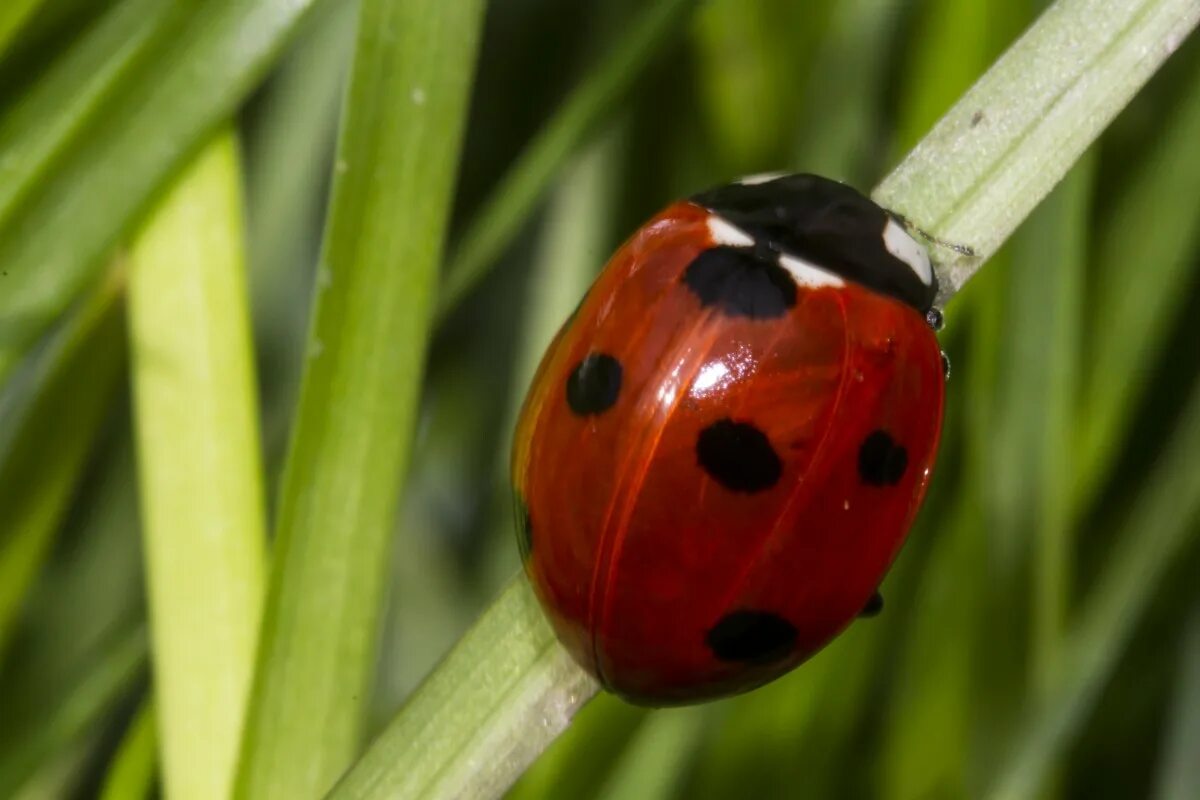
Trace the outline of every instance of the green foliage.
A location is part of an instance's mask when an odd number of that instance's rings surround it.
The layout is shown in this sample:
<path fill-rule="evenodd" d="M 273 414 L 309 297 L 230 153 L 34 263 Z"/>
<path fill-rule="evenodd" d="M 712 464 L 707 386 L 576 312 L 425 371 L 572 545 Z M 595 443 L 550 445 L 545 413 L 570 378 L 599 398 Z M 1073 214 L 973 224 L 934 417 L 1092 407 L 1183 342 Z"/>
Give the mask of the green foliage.
<path fill-rule="evenodd" d="M 436 281 L 482 18 L 483 2 L 442 3 L 438 0 L 364 0 L 338 147 L 330 212 L 325 232 L 300 397 L 283 477 L 272 573 L 236 794 L 246 797 L 306 798 L 326 791 L 357 751 L 376 652 L 375 639 L 384 592 L 384 569 L 398 492 L 415 426 Z"/>
<path fill-rule="evenodd" d="M 1194 0 L 1060 0 L 1053 2 L 690 0 L 563 2 L 231 0 L 16 0 L 1 9 L 0 163 L 0 796 L 336 797 L 721 798 L 1195 798 L 1200 734 L 1200 472 L 1200 353 L 1191 320 L 1200 309 L 1200 42 L 1187 39 L 1200 14 Z M 953 363 L 942 449 L 930 495 L 904 552 L 882 588 L 886 606 L 783 680 L 744 696 L 690 709 L 640 710 L 603 695 L 558 644 L 516 566 L 506 474 L 512 419 L 543 348 L 617 242 L 666 199 L 738 172 L 811 170 L 850 180 L 975 257 L 937 247 L 948 325 L 942 339 Z"/>
<path fill-rule="evenodd" d="M 129 324 L 146 570 L 153 638 L 158 739 L 163 755 L 163 783 L 171 797 L 202 798 L 227 795 L 232 786 L 255 653 L 265 581 L 265 525 L 255 388 L 242 242 L 239 161 L 232 131 L 224 131 L 186 168 L 134 237 L 129 260 Z"/>

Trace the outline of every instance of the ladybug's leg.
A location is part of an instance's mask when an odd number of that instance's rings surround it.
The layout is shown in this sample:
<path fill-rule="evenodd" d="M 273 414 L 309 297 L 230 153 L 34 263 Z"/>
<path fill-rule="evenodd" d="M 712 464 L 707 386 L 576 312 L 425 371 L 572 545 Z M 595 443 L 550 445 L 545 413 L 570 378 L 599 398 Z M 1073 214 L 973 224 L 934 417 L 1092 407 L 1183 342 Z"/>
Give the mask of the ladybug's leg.
<path fill-rule="evenodd" d="M 867 602 L 863 609 L 859 613 L 859 618 L 869 618 L 877 616 L 883 609 L 884 602 L 880 592 L 876 591 Z"/>

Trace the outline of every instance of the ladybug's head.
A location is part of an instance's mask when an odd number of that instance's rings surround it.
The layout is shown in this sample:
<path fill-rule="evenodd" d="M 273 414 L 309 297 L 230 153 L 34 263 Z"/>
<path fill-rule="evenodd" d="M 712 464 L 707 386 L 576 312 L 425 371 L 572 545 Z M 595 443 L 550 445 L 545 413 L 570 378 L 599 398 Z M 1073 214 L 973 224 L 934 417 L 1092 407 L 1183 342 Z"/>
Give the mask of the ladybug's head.
<path fill-rule="evenodd" d="M 697 194 L 690 199 L 752 237 L 757 243 L 805 261 L 873 290 L 897 298 L 924 314 L 930 311 L 937 293 L 937 282 L 925 247 L 912 236 L 902 218 L 883 208 L 849 186 L 812 174 L 754 176 Z"/>

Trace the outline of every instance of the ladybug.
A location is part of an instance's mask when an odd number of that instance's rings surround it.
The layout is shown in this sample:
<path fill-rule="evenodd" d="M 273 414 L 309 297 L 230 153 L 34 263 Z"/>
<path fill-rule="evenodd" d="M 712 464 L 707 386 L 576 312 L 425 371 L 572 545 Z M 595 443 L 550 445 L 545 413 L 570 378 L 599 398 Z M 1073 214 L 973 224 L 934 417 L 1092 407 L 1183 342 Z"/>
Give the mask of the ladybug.
<path fill-rule="evenodd" d="M 937 283 L 928 255 L 902 218 L 841 183 L 810 174 L 748 178 L 674 203 L 644 225 L 617 251 L 549 348 L 525 400 L 516 431 L 512 465 L 520 548 L 529 579 L 559 638 L 578 661 L 608 689 L 634 703 L 660 706 L 694 702 L 750 690 L 795 668 L 859 616 L 877 612 L 883 603 L 876 589 L 904 541 L 928 486 L 942 426 L 945 370 L 937 338 Z"/>

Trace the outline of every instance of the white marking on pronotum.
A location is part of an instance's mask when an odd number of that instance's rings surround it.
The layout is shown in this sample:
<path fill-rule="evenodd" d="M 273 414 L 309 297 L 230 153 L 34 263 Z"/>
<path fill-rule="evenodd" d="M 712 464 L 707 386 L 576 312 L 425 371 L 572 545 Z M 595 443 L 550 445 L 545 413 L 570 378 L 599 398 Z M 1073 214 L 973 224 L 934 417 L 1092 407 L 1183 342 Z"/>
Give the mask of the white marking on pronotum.
<path fill-rule="evenodd" d="M 735 182 L 740 185 L 754 185 L 769 182 L 785 176 L 788 173 L 780 172 L 766 172 L 742 177 Z"/>
<path fill-rule="evenodd" d="M 797 284 L 810 287 L 833 286 L 837 287 L 844 286 L 844 281 L 835 274 L 801 258 L 786 254 L 779 254 L 777 263 L 791 274 Z M 749 247 L 755 244 L 754 238 L 742 229 L 716 214 L 710 214 L 707 223 L 711 238 L 716 245 L 735 247 Z"/>
<path fill-rule="evenodd" d="M 920 244 L 906 231 L 902 225 L 889 217 L 882 234 L 884 245 L 888 252 L 901 261 L 908 265 L 925 286 L 931 285 L 932 279 L 932 269 L 928 255 L 924 247 Z"/>
<path fill-rule="evenodd" d="M 735 247 L 747 247 L 755 244 L 752 236 L 718 215 L 710 214 L 707 220 L 708 229 L 714 244 Z"/>
<path fill-rule="evenodd" d="M 788 271 L 799 285 L 815 288 L 825 286 L 841 287 L 845 285 L 843 280 L 837 275 L 800 258 L 785 254 L 780 254 L 778 260 L 779 265 Z"/>

